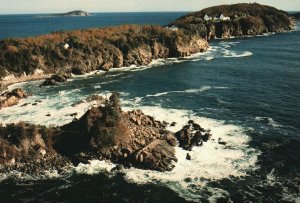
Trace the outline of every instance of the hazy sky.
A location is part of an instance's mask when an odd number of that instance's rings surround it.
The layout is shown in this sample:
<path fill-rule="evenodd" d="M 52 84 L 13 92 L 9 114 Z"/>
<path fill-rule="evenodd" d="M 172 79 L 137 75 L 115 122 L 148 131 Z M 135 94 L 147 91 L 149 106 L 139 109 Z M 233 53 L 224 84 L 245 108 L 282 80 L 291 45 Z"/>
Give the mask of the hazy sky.
<path fill-rule="evenodd" d="M 50 13 L 65 12 L 78 9 L 90 12 L 113 12 L 144 11 L 193 11 L 200 10 L 207 7 L 222 4 L 228 4 L 244 2 L 248 3 L 253 2 L 270 5 L 286 11 L 300 11 L 300 0 L 258 0 L 254 1 L 250 0 L 211 0 L 0 0 L 0 14 L 32 13 Z"/>

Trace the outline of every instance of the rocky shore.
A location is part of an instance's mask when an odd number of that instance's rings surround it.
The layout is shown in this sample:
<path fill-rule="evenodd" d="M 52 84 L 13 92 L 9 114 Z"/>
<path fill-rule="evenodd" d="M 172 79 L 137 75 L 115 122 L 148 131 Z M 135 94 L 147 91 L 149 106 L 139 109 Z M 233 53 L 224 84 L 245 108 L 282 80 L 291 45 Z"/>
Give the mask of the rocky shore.
<path fill-rule="evenodd" d="M 145 115 L 142 111 L 136 110 L 125 112 L 121 110 L 118 93 L 113 93 L 108 100 L 101 100 L 101 105 L 93 108 L 86 112 L 81 118 L 61 127 L 51 128 L 23 123 L 0 126 L 0 172 L 15 170 L 31 173 L 40 173 L 45 170 L 54 169 L 60 171 L 71 164 L 86 163 L 91 159 L 109 160 L 115 163 L 121 164 L 126 167 L 132 167 L 161 171 L 168 171 L 172 170 L 177 159 L 175 155 L 175 147 L 179 141 L 179 146 L 186 150 L 192 150 L 192 146 L 199 146 L 210 139 L 211 135 L 209 131 L 205 131 L 200 125 L 191 121 L 180 131 L 174 134 L 166 129 L 167 125 L 166 122 L 157 121 L 153 117 Z M 188 155 L 186 159 L 192 159 Z"/>
<path fill-rule="evenodd" d="M 18 104 L 20 100 L 28 97 L 29 95 L 22 90 L 23 89 L 18 88 L 9 92 L 5 92 L 0 95 L 0 110 L 7 107 L 13 106 Z"/>

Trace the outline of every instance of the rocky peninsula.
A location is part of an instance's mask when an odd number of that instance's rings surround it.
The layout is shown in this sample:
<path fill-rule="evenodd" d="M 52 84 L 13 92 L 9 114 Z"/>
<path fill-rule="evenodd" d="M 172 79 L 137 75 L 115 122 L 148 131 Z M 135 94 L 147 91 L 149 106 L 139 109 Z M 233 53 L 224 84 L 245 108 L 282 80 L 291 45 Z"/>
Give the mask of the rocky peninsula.
<path fill-rule="evenodd" d="M 167 123 L 155 120 L 155 118 L 145 115 L 141 110 L 135 110 L 127 112 L 122 111 L 120 106 L 118 93 L 113 93 L 109 99 L 101 99 L 101 104 L 87 111 L 81 118 L 63 126 L 54 128 L 33 125 L 24 123 L 14 124 L 10 124 L 4 127 L 0 125 L 0 172 L 15 170 L 31 173 L 40 173 L 46 170 L 55 169 L 59 171 L 64 167 L 70 166 L 71 164 L 86 163 L 91 159 L 109 160 L 127 167 L 133 166 L 138 168 L 155 170 L 160 171 L 168 171 L 172 170 L 177 159 L 175 155 L 175 147 L 178 141 L 181 148 L 191 151 L 193 146 L 201 146 L 212 137 L 210 132 L 203 129 L 200 125 L 191 121 L 180 131 L 174 134 L 166 129 Z M 192 159 L 188 154 L 186 159 Z"/>
<path fill-rule="evenodd" d="M 169 27 L 177 29 L 177 28 L 182 29 L 185 33 L 196 34 L 208 40 L 218 38 L 224 39 L 233 37 L 252 36 L 273 32 L 282 32 L 292 30 L 294 27 L 294 22 L 291 16 L 287 12 L 268 6 L 255 3 L 251 4 L 241 3 L 243 4 L 223 5 L 207 8 L 197 12 L 188 14 L 179 18 L 168 25 Z"/>
<path fill-rule="evenodd" d="M 158 26 L 151 26 L 125 25 L 121 26 L 98 29 L 81 30 L 66 32 L 59 32 L 42 36 L 29 38 L 22 38 L 0 40 L 0 78 L 4 79 L 13 75 L 17 77 L 25 75 L 33 75 L 37 72 L 44 74 L 62 73 L 67 74 L 84 74 L 96 70 L 103 70 L 107 71 L 112 68 L 128 67 L 134 65 L 138 66 L 147 65 L 154 59 L 163 58 L 190 56 L 192 54 L 205 51 L 209 46 L 206 40 L 197 35 L 188 35 L 181 31 L 175 31 Z"/>

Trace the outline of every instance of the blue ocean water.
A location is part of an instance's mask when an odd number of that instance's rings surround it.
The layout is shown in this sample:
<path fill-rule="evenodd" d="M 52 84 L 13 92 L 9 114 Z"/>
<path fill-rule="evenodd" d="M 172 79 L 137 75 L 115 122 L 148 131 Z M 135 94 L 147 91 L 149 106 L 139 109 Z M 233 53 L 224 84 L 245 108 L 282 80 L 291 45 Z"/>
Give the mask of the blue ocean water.
<path fill-rule="evenodd" d="M 167 13 L 157 12 L 149 12 L 145 13 L 135 12 L 133 13 L 93 13 L 89 16 L 63 17 L 49 17 L 50 14 L 36 14 L 14 15 L 0 15 L 0 39 L 14 37 L 24 37 L 35 36 L 61 30 L 71 30 L 89 28 L 105 27 L 110 26 L 115 26 L 125 24 L 134 24 L 141 25 L 148 24 L 165 25 L 183 15 L 187 12 L 171 12 Z"/>
<path fill-rule="evenodd" d="M 88 109 L 88 104 L 71 108 L 72 104 L 92 94 L 105 94 L 115 90 L 121 92 L 123 109 L 140 108 L 145 112 L 168 122 L 176 121 L 178 126 L 169 130 L 175 130 L 192 118 L 206 128 L 210 128 L 215 139 L 219 137 L 228 142 L 227 148 L 211 141 L 200 148 L 192 149 L 192 161 L 185 160 L 185 152 L 177 148 L 178 162 L 173 172 L 163 173 L 131 169 L 115 172 L 110 171 L 113 165 L 95 160 L 88 165 L 81 165 L 63 174 L 50 173 L 43 177 L 32 177 L 15 172 L 11 174 L 1 174 L 0 195 L 4 202 L 20 201 L 39 202 L 57 201 L 62 202 L 86 201 L 93 202 L 227 202 L 299 202 L 300 172 L 300 31 L 296 31 L 258 37 L 211 41 L 209 51 L 187 59 L 156 60 L 151 67 L 143 67 L 115 69 L 107 73 L 101 72 L 71 79 L 68 83 L 46 88 L 38 88 L 39 82 L 20 84 L 27 92 L 34 92 L 33 96 L 23 101 L 16 107 L 8 108 L 1 111 L 0 122 L 17 122 L 21 120 L 48 125 L 58 125 L 72 120 L 67 114 L 76 112 L 81 113 Z M 154 13 L 151 18 L 148 13 L 133 14 L 112 14 L 101 26 L 132 22 L 138 24 L 165 24 L 181 15 L 180 13 Z M 20 29 L 17 33 L 12 30 L 0 36 L 26 36 L 40 33 Z M 93 26 L 96 21 L 86 19 L 77 25 L 83 28 Z M 40 29 L 44 32 L 54 31 L 52 26 L 43 22 Z M 24 103 L 32 103 L 38 99 L 43 101 L 38 107 L 34 106 L 20 107 Z M 8 16 L 21 25 L 23 18 L 19 16 Z M 28 22 L 33 24 L 36 19 L 44 22 L 45 18 L 31 18 Z M 64 29 L 70 25 L 63 24 L 57 29 Z M 0 16 L 0 22 L 5 21 L 6 16 Z M 59 20 L 77 20 L 68 18 Z M 53 117 L 46 117 L 49 112 Z"/>

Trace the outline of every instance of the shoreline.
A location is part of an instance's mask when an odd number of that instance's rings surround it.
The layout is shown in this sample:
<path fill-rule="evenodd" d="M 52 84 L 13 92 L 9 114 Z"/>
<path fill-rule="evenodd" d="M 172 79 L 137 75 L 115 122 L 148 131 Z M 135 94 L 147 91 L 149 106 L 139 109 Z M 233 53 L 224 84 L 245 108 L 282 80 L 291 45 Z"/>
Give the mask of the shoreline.
<path fill-rule="evenodd" d="M 50 77 L 51 77 L 52 74 L 45 74 L 41 75 L 32 75 L 17 77 L 14 78 L 9 80 L 0 80 L 0 94 L 1 94 L 8 90 L 9 86 L 14 85 L 20 83 L 26 82 L 35 81 L 46 79 Z"/>
<path fill-rule="evenodd" d="M 178 60 L 179 62 L 183 62 L 196 59 L 195 56 L 199 55 L 200 54 L 204 54 L 211 48 L 209 47 L 206 51 L 202 52 L 198 52 L 185 57 L 167 58 L 162 58 L 154 59 L 147 65 L 137 66 L 133 64 L 133 65 L 126 67 L 121 67 L 117 68 L 113 67 L 108 71 L 107 72 L 127 70 L 130 69 L 138 69 L 136 70 L 142 69 L 142 70 L 150 68 L 155 67 L 161 66 L 165 64 L 165 62 L 171 61 L 173 64 L 172 60 Z M 6 80 L 0 80 L 0 94 L 1 94 L 7 91 L 10 86 L 25 82 L 36 81 L 47 79 L 51 77 L 53 75 L 55 75 L 55 73 L 51 74 L 29 75 L 25 76 L 17 77 L 12 78 L 14 79 Z M 238 36 L 233 36 L 229 38 L 217 38 L 209 40 L 208 41 L 208 42 L 219 41 L 225 41 L 238 39 L 249 38 L 263 37 L 267 37 L 280 33 L 287 33 L 297 31 L 296 29 L 296 25 L 294 25 L 294 29 L 289 31 L 277 32 L 269 32 L 258 35 L 250 36 L 252 35 Z M 85 77 L 97 74 L 101 75 L 101 70 L 96 70 L 80 75 L 71 74 L 71 76 L 69 79 L 84 77 Z M 155 64 L 158 62 L 160 64 Z M 106 73 L 106 71 L 103 72 Z"/>

